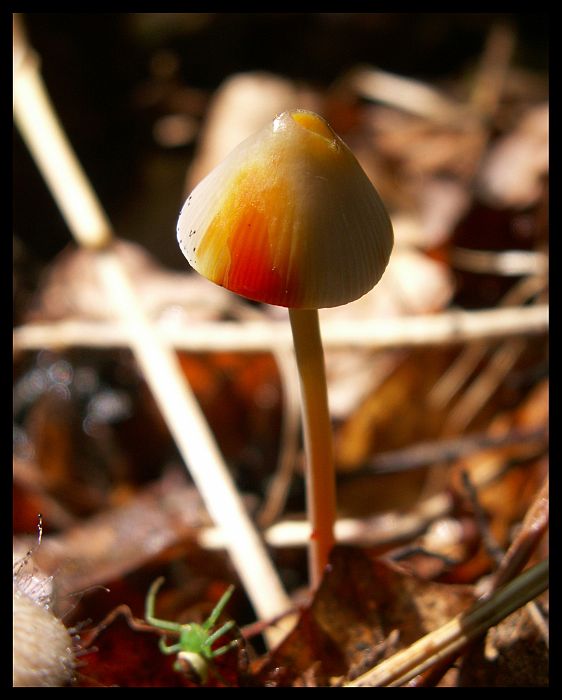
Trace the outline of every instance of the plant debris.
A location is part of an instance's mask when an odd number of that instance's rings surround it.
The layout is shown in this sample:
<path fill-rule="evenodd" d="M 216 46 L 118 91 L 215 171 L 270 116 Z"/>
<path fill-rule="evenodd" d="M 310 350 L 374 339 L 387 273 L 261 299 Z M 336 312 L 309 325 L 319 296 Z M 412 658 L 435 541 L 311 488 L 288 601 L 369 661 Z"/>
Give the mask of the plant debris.
<path fill-rule="evenodd" d="M 548 80 L 545 15 L 136 13 L 65 15 L 33 13 L 15 17 L 14 79 L 34 66 L 22 40 L 36 51 L 52 103 L 115 229 L 114 262 L 129 278 L 136 306 L 100 282 L 98 250 L 74 245 L 17 133 L 14 139 L 14 362 L 13 521 L 15 558 L 26 562 L 25 576 L 48 582 L 48 607 L 71 646 L 72 670 L 57 681 L 72 687 L 199 687 L 202 681 L 177 671 L 158 647 L 160 631 L 146 624 L 145 595 L 159 575 L 166 579 L 156 601 L 157 618 L 181 623 L 204 622 L 230 585 L 235 588 L 221 619 L 237 622 L 214 646 L 242 640 L 215 660 L 217 673 L 207 677 L 209 687 L 342 687 L 359 684 L 417 687 L 545 687 L 549 686 L 549 598 L 544 583 L 549 558 L 548 182 Z M 175 221 L 185 194 L 241 140 L 284 110 L 310 109 L 325 117 L 352 150 L 384 199 L 394 226 L 396 249 L 380 286 L 346 308 L 322 310 L 337 474 L 338 541 L 318 589 L 310 591 L 307 570 L 306 492 L 294 366 L 282 334 L 287 322 L 282 310 L 245 302 L 186 270 L 175 242 Z M 178 375 L 192 391 L 245 511 L 264 543 L 287 602 L 278 615 L 260 616 L 230 549 L 228 528 L 218 528 L 185 458 L 185 447 L 199 437 L 192 425 L 174 426 L 166 395 L 158 397 L 149 360 L 141 361 L 122 310 L 136 308 L 151 339 L 177 363 Z M 497 596 L 509 612 L 479 626 L 477 613 Z M 42 678 L 39 658 L 13 670 L 30 678 Z M 471 627 L 449 644 L 440 637 L 461 620 Z M 390 340 L 364 334 L 396 323 Z M 420 660 L 416 654 L 425 642 L 444 645 Z M 462 329 L 459 314 L 470 314 L 471 335 Z M 479 314 L 496 313 L 493 333 Z M 441 320 L 449 325 L 446 335 L 430 329 Z M 394 47 L 407 44 L 399 61 Z"/>

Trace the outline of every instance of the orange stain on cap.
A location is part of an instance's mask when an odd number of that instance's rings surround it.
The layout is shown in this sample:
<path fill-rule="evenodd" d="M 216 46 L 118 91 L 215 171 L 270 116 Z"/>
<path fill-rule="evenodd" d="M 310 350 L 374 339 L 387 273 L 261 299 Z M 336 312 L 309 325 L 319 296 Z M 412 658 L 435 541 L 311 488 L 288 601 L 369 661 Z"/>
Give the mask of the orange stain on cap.
<path fill-rule="evenodd" d="M 252 300 L 291 308 L 320 308 L 340 305 L 361 297 L 376 284 L 387 265 L 393 243 L 392 225 L 380 197 L 350 150 L 322 117 L 304 110 L 294 110 L 280 115 L 269 125 L 243 142 L 196 187 L 182 208 L 177 229 L 179 243 L 190 264 L 204 276 L 215 283 Z"/>
<path fill-rule="evenodd" d="M 284 198 L 281 189 L 274 185 L 262 192 L 259 203 L 252 196 L 252 186 L 255 179 L 250 172 L 241 175 L 210 224 L 197 249 L 197 257 L 199 264 L 211 281 L 236 293 L 254 300 L 286 306 L 297 303 L 299 286 L 289 268 L 289 252 L 274 239 L 271 216 L 266 213 L 277 211 Z"/>

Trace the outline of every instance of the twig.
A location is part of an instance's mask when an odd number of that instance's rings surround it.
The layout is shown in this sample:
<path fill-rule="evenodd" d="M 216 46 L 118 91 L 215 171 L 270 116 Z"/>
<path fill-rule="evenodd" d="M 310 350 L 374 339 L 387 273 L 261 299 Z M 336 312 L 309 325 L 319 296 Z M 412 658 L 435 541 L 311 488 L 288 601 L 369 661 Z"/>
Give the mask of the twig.
<path fill-rule="evenodd" d="M 502 560 L 494 575 L 491 585 L 491 590 L 496 590 L 520 572 L 527 563 L 547 530 L 549 521 L 549 481 L 547 476 L 544 483 L 527 512 L 520 529 Z"/>
<path fill-rule="evenodd" d="M 470 475 L 464 467 L 461 471 L 461 482 L 467 495 L 474 514 L 474 521 L 478 530 L 484 550 L 494 563 L 495 565 L 499 565 L 504 554 L 504 551 L 492 533 L 489 524 L 489 518 L 486 511 L 480 502 L 478 491 L 471 479 Z"/>
<path fill-rule="evenodd" d="M 495 251 L 476 250 L 454 247 L 450 255 L 450 262 L 453 267 L 477 273 L 507 276 L 540 275 L 544 279 L 548 271 L 548 258 L 546 254 L 532 251 L 516 250 L 503 251 L 499 252 Z"/>
<path fill-rule="evenodd" d="M 549 587 L 549 561 L 545 559 L 494 593 L 486 600 L 478 602 L 468 611 L 457 616 L 443 626 L 423 637 L 407 648 L 389 658 L 358 678 L 346 684 L 346 687 L 366 687 L 399 686 L 443 660 L 462 650 L 467 644 L 481 636 L 486 630 L 495 625 L 510 614 L 542 593 Z"/>
<path fill-rule="evenodd" d="M 547 531 L 549 522 L 549 481 L 547 476 L 544 483 L 527 512 L 520 530 L 507 551 L 493 577 L 490 590 L 496 590 L 510 580 L 523 569 L 532 556 L 541 540 Z M 549 644 L 549 629 L 538 606 L 533 600 L 527 604 L 528 613 L 548 647 Z"/>
<path fill-rule="evenodd" d="M 98 251 L 96 266 L 108 299 L 115 300 L 127 341 L 130 345 L 212 518 L 224 530 L 230 555 L 258 615 L 266 619 L 282 613 L 290 604 L 266 550 L 242 503 L 214 438 L 173 352 L 154 332 L 135 294 L 133 286 L 114 246 L 114 238 L 111 226 L 60 127 L 38 71 L 36 58 L 24 44 L 15 44 L 14 117 L 20 130 L 74 236 L 79 244 Z M 276 630 L 269 630 L 270 642 L 275 643 L 281 636 Z"/>
<path fill-rule="evenodd" d="M 301 410 L 299 383 L 294 354 L 294 347 L 286 348 L 273 345 L 270 350 L 277 364 L 283 393 L 282 400 L 282 419 L 280 439 L 280 447 L 275 471 L 268 485 L 260 511 L 256 514 L 256 520 L 261 528 L 265 528 L 278 519 L 284 508 L 290 487 L 291 481 L 296 470 L 300 446 Z M 239 313 L 241 319 L 262 319 L 261 311 L 250 306 L 241 306 Z"/>
<path fill-rule="evenodd" d="M 493 395 L 497 388 L 509 373 L 525 350 L 527 346 L 525 341 L 522 337 L 504 342 L 494 353 L 486 366 L 465 392 L 449 413 L 443 428 L 443 434 L 455 434 L 468 427 L 477 414 Z"/>
<path fill-rule="evenodd" d="M 410 447 L 390 451 L 376 456 L 366 465 L 348 477 L 350 479 L 369 473 L 393 473 L 415 469 L 437 463 L 447 463 L 485 449 L 517 446 L 522 445 L 537 444 L 542 448 L 546 448 L 548 440 L 548 434 L 546 428 L 541 428 L 530 430 L 514 430 L 502 435 L 491 435 L 484 433 L 479 433 L 458 437 L 417 443 Z"/>
<path fill-rule="evenodd" d="M 548 526 L 548 477 L 527 512 L 519 533 L 511 545 L 507 553 L 501 557 L 500 564 L 483 595 L 482 600 L 489 599 L 492 594 L 515 577 L 526 565 L 546 531 Z M 423 687 L 434 687 L 459 656 L 460 650 L 445 657 L 422 674 L 410 682 L 408 686 Z M 548 647 L 549 641 L 549 630 L 539 607 L 535 601 L 531 600 L 525 606 L 528 613 Z M 473 492 L 472 499 L 477 509 L 481 509 L 473 483 L 468 485 Z M 490 536 L 484 524 L 483 531 L 483 539 L 488 540 Z M 492 557 L 497 560 L 496 556 L 491 552 Z M 499 550 L 495 551 L 499 555 Z M 473 643 L 477 643 L 476 638 Z"/>
<path fill-rule="evenodd" d="M 431 522 L 451 512 L 453 506 L 451 497 L 447 494 L 440 493 L 423 501 L 407 513 L 391 511 L 369 518 L 339 518 L 335 524 L 336 539 L 339 543 L 343 543 L 376 547 L 386 547 L 414 537 L 424 531 Z M 269 546 L 282 548 L 307 547 L 311 532 L 310 524 L 303 519 L 281 521 L 264 530 L 264 538 Z M 202 548 L 219 549 L 226 545 L 222 532 L 215 528 L 204 528 L 198 534 L 198 543 Z"/>
<path fill-rule="evenodd" d="M 339 518 L 335 524 L 336 538 L 339 543 L 384 547 L 412 539 L 420 534 L 434 521 L 450 513 L 453 506 L 451 495 L 440 492 L 421 501 L 406 513 L 391 510 L 368 518 Z M 504 436 L 471 436 L 465 439 L 441 441 L 426 444 L 427 450 L 422 446 L 418 461 L 413 462 L 411 468 L 417 468 L 426 464 L 426 458 L 430 462 L 457 458 L 481 449 L 539 443 L 545 444 L 546 433 L 543 429 L 526 433 L 510 433 Z M 264 539 L 270 547 L 305 547 L 310 536 L 310 525 L 303 519 L 296 518 L 279 522 L 264 530 Z M 415 460 L 417 447 L 404 450 L 397 450 L 380 456 L 382 468 L 381 472 L 407 469 L 408 459 Z M 224 548 L 226 542 L 221 532 L 215 528 L 202 528 L 197 535 L 199 546 L 212 549 Z M 485 487 L 499 477 L 507 467 L 502 463 L 495 471 L 481 474 L 472 484 L 475 488 Z M 370 467 L 358 471 L 353 475 L 340 477 L 347 481 L 371 471 Z M 371 464 L 374 471 L 378 473 L 378 459 Z"/>
<path fill-rule="evenodd" d="M 485 48 L 475 78 L 470 99 L 470 105 L 486 118 L 491 118 L 496 114 L 503 92 L 516 42 L 515 33 L 509 25 L 499 23 L 493 26 L 488 36 Z"/>
<path fill-rule="evenodd" d="M 437 409 L 444 408 L 465 383 L 488 351 L 490 345 L 484 340 L 480 340 L 467 346 L 436 383 L 429 393 L 427 398 L 429 405 Z M 527 300 L 534 297 L 545 288 L 546 281 L 544 277 L 539 275 L 533 275 L 518 282 L 504 295 L 500 302 L 500 307 L 518 306 Z"/>
<path fill-rule="evenodd" d="M 327 349 L 356 348 L 394 348 L 463 343 L 483 339 L 492 340 L 511 336 L 545 334 L 549 329 L 549 307 L 545 304 L 536 306 L 478 311 L 446 311 L 439 314 L 387 319 L 343 320 L 322 321 L 323 344 Z M 179 350 L 192 351 L 232 351 L 243 352 L 270 351 L 274 348 L 290 349 L 292 341 L 289 324 L 282 322 L 252 321 L 226 322 L 198 322 L 186 328 L 153 325 L 154 334 L 161 341 Z M 112 322 L 65 321 L 51 324 L 27 324 L 15 329 L 13 335 L 14 351 L 74 346 L 95 347 L 119 347 L 128 345 L 128 336 L 122 324 Z"/>
<path fill-rule="evenodd" d="M 397 109 L 402 109 L 411 114 L 443 124 L 464 124 L 474 121 L 475 115 L 465 104 L 455 102 L 436 89 L 426 84 L 416 80 L 369 67 L 362 67 L 351 72 L 341 84 L 350 84 L 353 89 L 367 99 L 385 103 Z"/>
<path fill-rule="evenodd" d="M 13 107 L 16 124 L 53 196 L 69 228 L 79 244 L 98 250 L 112 241 L 112 227 L 69 144 L 53 109 L 39 72 L 39 62 L 36 54 L 27 44 L 19 16 L 14 15 L 14 74 Z"/>
<path fill-rule="evenodd" d="M 279 518 L 285 506 L 292 478 L 296 471 L 298 461 L 300 430 L 300 409 L 298 380 L 293 359 L 286 351 L 276 349 L 274 353 L 278 367 L 284 392 L 283 401 L 283 408 L 279 456 L 276 470 L 271 479 L 266 491 L 263 504 L 257 516 L 257 521 L 262 528 L 268 526 Z"/>

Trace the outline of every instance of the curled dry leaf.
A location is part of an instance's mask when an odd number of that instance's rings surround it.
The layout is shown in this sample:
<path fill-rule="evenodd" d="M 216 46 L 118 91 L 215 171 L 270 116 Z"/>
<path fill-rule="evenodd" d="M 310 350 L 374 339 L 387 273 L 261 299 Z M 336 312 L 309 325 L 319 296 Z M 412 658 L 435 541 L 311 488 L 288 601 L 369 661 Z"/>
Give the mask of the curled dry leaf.
<path fill-rule="evenodd" d="M 236 304 L 225 291 L 193 275 L 166 270 L 141 246 L 128 241 L 120 240 L 115 242 L 115 247 L 121 261 L 135 283 L 135 287 L 145 311 L 153 318 L 173 318 L 190 322 L 197 320 L 219 318 Z M 109 304 L 100 284 L 99 276 L 94 261 L 95 252 L 85 249 L 67 248 L 51 264 L 40 286 L 27 320 L 53 320 L 73 318 L 104 320 L 115 318 L 114 305 Z"/>
<path fill-rule="evenodd" d="M 264 662 L 256 673 L 259 683 L 268 686 L 289 686 L 310 684 L 310 669 L 314 668 L 314 679 L 317 685 L 336 685 L 342 678 L 355 676 L 378 661 L 409 645 L 428 632 L 442 625 L 473 602 L 472 588 L 465 586 L 460 587 L 423 581 L 405 573 L 399 568 L 379 558 L 371 550 L 348 547 L 336 547 L 321 585 L 310 605 L 303 610 L 295 628 Z"/>

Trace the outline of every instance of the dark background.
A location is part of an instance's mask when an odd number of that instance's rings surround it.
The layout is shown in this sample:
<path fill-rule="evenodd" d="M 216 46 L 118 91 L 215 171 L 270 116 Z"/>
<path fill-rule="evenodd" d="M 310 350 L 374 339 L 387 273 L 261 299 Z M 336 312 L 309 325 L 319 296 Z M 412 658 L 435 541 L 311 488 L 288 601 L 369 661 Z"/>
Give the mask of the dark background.
<path fill-rule="evenodd" d="M 119 235 L 141 243 L 166 266 L 183 270 L 186 266 L 177 246 L 169 244 L 183 196 L 184 177 L 196 140 L 177 148 L 163 148 L 154 140 L 152 128 L 156 119 L 171 109 L 175 88 L 190 88 L 185 108 L 197 123 L 202 123 L 210 95 L 231 73 L 264 69 L 320 88 L 327 87 L 350 68 L 362 63 L 443 86 L 475 68 L 490 28 L 501 20 L 516 29 L 517 43 L 514 63 L 539 72 L 547 71 L 548 14 L 449 13 L 31 13 L 22 15 L 31 42 L 41 59 L 42 73 L 56 109 L 71 142 Z M 21 252 L 40 265 L 47 262 L 71 240 L 65 225 L 17 133 L 14 128 L 14 232 Z M 173 84 L 156 86 L 147 100 L 147 87 L 155 87 L 151 61 L 165 50 L 178 61 Z"/>

